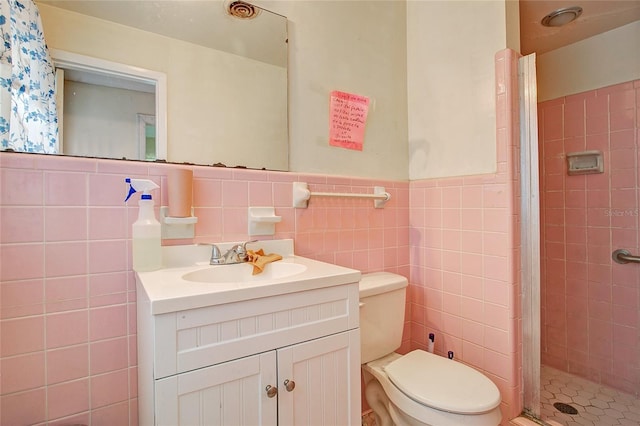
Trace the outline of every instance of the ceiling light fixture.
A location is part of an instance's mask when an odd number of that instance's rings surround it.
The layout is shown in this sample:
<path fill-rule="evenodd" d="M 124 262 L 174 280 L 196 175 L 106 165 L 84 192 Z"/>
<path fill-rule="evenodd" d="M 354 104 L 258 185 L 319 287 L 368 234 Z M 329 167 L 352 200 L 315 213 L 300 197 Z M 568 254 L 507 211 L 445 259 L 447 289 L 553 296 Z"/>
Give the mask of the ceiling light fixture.
<path fill-rule="evenodd" d="M 543 26 L 552 27 L 559 27 L 564 25 L 575 20 L 582 14 L 583 10 L 580 6 L 573 6 L 572 7 L 562 8 L 554 11 L 548 14 L 543 18 L 541 22 Z"/>

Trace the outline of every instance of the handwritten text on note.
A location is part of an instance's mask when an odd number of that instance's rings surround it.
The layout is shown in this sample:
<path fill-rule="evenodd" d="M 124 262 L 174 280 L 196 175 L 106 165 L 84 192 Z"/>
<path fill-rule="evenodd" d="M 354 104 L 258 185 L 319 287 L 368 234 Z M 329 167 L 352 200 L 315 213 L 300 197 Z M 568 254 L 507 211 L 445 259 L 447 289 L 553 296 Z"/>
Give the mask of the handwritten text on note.
<path fill-rule="evenodd" d="M 363 145 L 366 121 L 370 102 L 368 97 L 337 91 L 332 91 L 330 99 L 330 145 L 356 150 L 362 151 Z"/>

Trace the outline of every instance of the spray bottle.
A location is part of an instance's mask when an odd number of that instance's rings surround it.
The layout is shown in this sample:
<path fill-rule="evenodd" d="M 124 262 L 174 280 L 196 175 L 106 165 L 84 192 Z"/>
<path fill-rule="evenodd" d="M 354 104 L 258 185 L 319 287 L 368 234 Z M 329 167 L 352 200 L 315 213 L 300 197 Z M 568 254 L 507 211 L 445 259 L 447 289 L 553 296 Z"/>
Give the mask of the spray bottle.
<path fill-rule="evenodd" d="M 152 181 L 144 179 L 136 179 L 126 178 L 125 182 L 129 184 L 129 192 L 125 200 L 125 202 L 136 192 L 142 191 L 139 203 L 139 213 L 137 221 L 132 225 L 133 269 L 138 272 L 143 272 L 156 270 L 161 268 L 162 264 L 161 239 L 161 226 L 155 217 L 154 204 L 150 191 L 160 187 Z"/>

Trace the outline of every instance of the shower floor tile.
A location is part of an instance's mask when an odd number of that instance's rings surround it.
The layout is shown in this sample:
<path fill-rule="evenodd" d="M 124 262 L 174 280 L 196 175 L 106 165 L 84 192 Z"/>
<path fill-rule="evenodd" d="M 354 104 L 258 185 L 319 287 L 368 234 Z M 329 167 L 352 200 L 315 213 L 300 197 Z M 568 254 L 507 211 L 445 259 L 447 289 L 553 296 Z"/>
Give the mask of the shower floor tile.
<path fill-rule="evenodd" d="M 634 426 L 640 425 L 640 400 L 632 395 L 603 386 L 564 372 L 542 365 L 541 369 L 540 398 L 540 413 L 542 419 L 551 425 L 574 426 L 607 426 L 611 425 Z M 574 408 L 577 414 L 569 414 Z"/>

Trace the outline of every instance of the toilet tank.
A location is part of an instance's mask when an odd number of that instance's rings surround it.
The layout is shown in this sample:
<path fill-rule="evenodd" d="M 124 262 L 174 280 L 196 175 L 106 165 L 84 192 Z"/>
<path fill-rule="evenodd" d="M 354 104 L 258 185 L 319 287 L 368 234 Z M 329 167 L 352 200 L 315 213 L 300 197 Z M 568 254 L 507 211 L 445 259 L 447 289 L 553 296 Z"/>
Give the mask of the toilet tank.
<path fill-rule="evenodd" d="M 395 351 L 401 344 L 404 325 L 406 292 L 408 282 L 406 278 L 400 275 L 384 272 L 363 274 L 359 286 L 360 313 L 361 353 L 361 363 L 363 364 L 382 357 Z"/>

